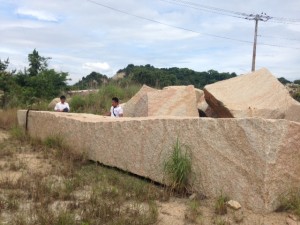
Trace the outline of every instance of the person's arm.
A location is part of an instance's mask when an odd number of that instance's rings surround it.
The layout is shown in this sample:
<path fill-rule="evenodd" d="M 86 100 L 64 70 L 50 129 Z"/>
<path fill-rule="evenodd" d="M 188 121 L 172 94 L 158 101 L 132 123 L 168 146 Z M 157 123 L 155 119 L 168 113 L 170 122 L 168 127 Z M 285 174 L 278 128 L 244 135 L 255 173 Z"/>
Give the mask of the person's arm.
<path fill-rule="evenodd" d="M 120 106 L 119 115 L 119 117 L 123 117 L 123 110 Z"/>
<path fill-rule="evenodd" d="M 61 111 L 58 106 L 58 103 L 57 103 L 54 108 L 54 111 L 58 112 L 62 112 Z"/>
<path fill-rule="evenodd" d="M 113 108 L 110 108 L 110 111 L 105 114 L 107 116 L 111 116 L 111 109 Z"/>

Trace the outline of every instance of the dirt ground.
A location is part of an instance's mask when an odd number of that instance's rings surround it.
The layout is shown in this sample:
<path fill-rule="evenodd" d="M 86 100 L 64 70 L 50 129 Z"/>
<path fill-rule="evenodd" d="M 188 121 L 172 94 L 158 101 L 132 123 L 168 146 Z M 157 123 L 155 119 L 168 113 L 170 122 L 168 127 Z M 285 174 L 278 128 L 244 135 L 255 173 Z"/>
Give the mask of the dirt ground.
<path fill-rule="evenodd" d="M 243 208 L 237 211 L 229 209 L 227 214 L 222 216 L 216 215 L 214 209 L 215 200 L 211 199 L 199 200 L 199 207 L 194 207 L 194 211 L 196 211 L 196 215 L 190 216 L 191 206 L 192 201 L 188 198 L 171 197 L 168 201 L 157 201 L 158 211 L 157 222 L 154 224 L 161 225 L 186 225 L 193 224 L 208 225 L 212 224 L 221 225 L 237 224 L 246 225 L 295 225 L 300 224 L 296 217 L 286 213 L 272 213 L 265 215 L 256 214 Z M 51 164 L 51 159 L 44 156 L 41 152 L 33 150 L 29 145 L 12 146 L 10 147 L 17 149 L 16 153 L 10 155 L 9 153 L 4 157 L 0 158 L 0 180 L 4 180 L 8 179 L 16 182 L 24 173 L 33 174 L 32 171 L 38 171 L 45 174 L 54 167 L 52 162 Z M 10 210 L 1 209 L 1 203 L 0 206 L 0 224 L 10 224 L 15 212 Z M 9 133 L 0 129 L 0 153 L 9 139 Z M 89 186 L 84 189 L 79 192 L 73 194 L 80 199 L 84 195 L 89 195 Z M 25 201 L 20 204 L 19 210 L 26 211 L 26 207 L 28 208 L 28 202 Z M 62 201 L 53 203 L 51 207 L 54 209 L 65 203 Z M 6 194 L 5 190 L 0 188 L 0 197 Z"/>

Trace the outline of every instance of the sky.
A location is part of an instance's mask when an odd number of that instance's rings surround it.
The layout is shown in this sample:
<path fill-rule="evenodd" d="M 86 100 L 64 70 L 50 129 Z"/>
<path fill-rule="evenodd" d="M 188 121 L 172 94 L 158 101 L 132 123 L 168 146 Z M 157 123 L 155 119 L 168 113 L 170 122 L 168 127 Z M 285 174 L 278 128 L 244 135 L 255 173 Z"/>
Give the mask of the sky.
<path fill-rule="evenodd" d="M 254 21 L 214 13 L 190 6 L 197 4 L 249 14 L 259 14 L 263 12 L 272 17 L 294 19 L 300 21 L 300 0 L 253 0 L 249 1 L 233 0 L 224 1 L 220 0 L 205 1 L 201 0 L 187 0 L 189 5 L 178 4 L 179 0 L 57 0 L 0 0 L 0 60 L 10 57 L 10 69 L 22 70 L 28 66 L 28 54 L 36 49 L 41 56 L 50 57 L 49 67 L 57 70 L 69 73 L 70 83 L 74 83 L 93 71 L 112 76 L 120 69 L 124 68 L 129 64 L 141 65 L 150 64 L 156 67 L 163 68 L 175 67 L 188 68 L 198 71 L 206 71 L 212 69 L 222 72 L 235 72 L 240 75 L 251 71 L 252 56 L 254 33 Z M 284 77 L 292 81 L 300 78 L 300 22 L 278 23 L 271 18 L 268 22 L 258 22 L 258 40 L 256 62 L 256 69 L 266 67 L 277 77 Z"/>

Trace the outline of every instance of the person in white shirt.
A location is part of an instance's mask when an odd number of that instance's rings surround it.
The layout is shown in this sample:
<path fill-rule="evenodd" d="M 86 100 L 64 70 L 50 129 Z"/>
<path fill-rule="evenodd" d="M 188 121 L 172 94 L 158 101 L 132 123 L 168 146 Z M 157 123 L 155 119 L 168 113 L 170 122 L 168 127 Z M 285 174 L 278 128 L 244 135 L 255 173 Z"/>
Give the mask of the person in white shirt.
<path fill-rule="evenodd" d="M 112 105 L 109 113 L 107 113 L 107 116 L 115 117 L 115 118 L 119 117 L 123 117 L 123 110 L 119 105 L 119 99 L 117 97 L 113 97 L 115 98 L 112 98 Z"/>
<path fill-rule="evenodd" d="M 54 109 L 55 111 L 60 112 L 69 112 L 70 110 L 69 104 L 66 102 L 66 98 L 63 94 L 60 98 L 60 102 L 56 104 L 55 108 Z"/>

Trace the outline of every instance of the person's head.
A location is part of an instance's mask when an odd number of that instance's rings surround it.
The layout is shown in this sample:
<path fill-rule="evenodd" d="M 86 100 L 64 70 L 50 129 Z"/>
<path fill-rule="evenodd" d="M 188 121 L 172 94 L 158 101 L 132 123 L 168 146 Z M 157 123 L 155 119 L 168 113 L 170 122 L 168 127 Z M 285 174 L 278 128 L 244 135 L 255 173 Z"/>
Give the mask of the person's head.
<path fill-rule="evenodd" d="M 61 103 L 64 103 L 66 100 L 66 98 L 63 94 L 60 98 Z"/>
<path fill-rule="evenodd" d="M 113 97 L 112 100 L 112 106 L 115 107 L 119 105 L 119 99 L 117 97 Z"/>

